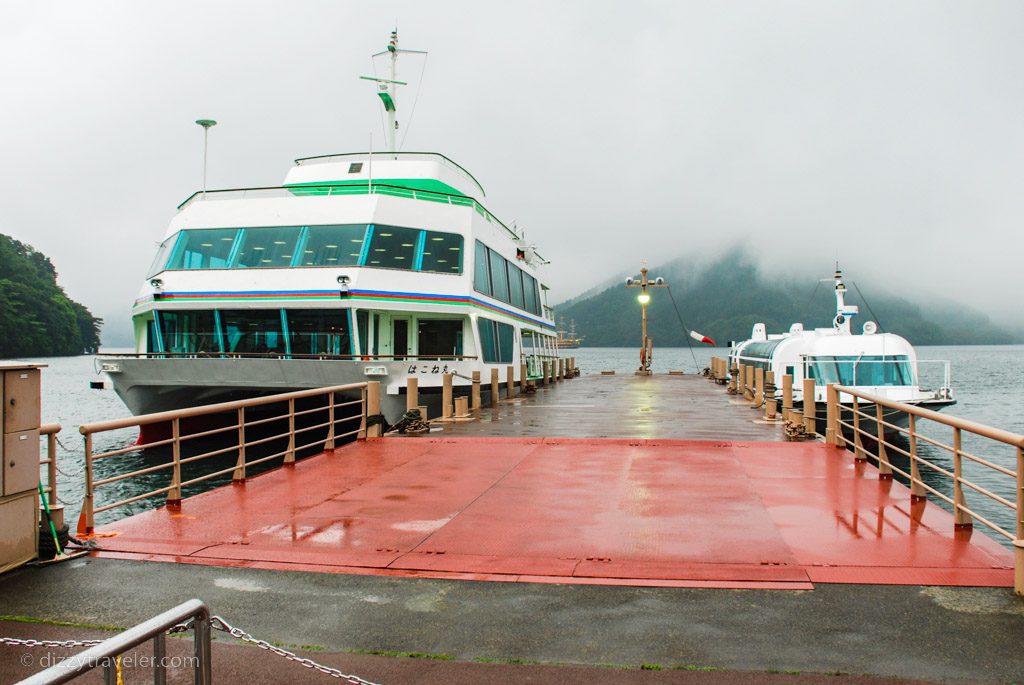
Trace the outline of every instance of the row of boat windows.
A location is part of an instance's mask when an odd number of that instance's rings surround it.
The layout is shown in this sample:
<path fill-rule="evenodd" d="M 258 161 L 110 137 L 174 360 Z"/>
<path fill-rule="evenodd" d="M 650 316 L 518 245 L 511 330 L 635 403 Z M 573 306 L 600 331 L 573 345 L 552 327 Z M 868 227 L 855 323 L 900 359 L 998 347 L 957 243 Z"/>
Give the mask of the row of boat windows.
<path fill-rule="evenodd" d="M 390 340 L 392 354 L 398 356 L 409 355 L 414 348 L 419 356 L 463 355 L 463 319 L 417 319 L 415 331 L 410 330 L 411 318 L 392 316 L 389 320 L 372 311 L 342 309 L 316 310 L 265 309 L 258 310 L 156 310 L 154 319 L 148 322 L 148 352 L 207 355 L 228 354 L 306 355 L 376 355 L 381 353 L 383 341 Z M 514 363 L 514 326 L 480 317 L 478 324 L 481 340 L 481 357 L 487 363 Z M 542 354 L 542 348 L 553 354 L 552 337 L 523 331 L 523 350 L 525 354 Z M 360 351 L 353 335 L 353 325 L 358 333 Z"/>
<path fill-rule="evenodd" d="M 444 273 L 462 273 L 463 237 L 458 234 L 402 227 L 370 224 L 340 224 L 336 225 L 193 229 L 183 230 L 161 245 L 150 275 L 164 270 L 306 267 L 311 266 L 360 266 Z"/>
<path fill-rule="evenodd" d="M 479 241 L 475 241 L 474 286 L 475 290 L 518 308 L 538 315 L 542 313 L 539 288 L 537 280 Z"/>
<path fill-rule="evenodd" d="M 809 378 L 814 378 L 819 385 L 826 385 L 832 383 L 843 385 L 892 386 L 905 386 L 914 384 L 913 367 L 907 355 L 865 355 L 861 356 L 807 357 L 807 373 Z"/>

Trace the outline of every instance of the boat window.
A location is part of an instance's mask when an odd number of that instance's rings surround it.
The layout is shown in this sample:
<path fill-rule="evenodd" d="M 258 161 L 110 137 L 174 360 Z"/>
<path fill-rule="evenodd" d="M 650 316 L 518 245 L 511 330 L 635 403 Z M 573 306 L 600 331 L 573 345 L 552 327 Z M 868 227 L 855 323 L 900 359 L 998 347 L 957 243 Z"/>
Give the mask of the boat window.
<path fill-rule="evenodd" d="M 463 239 L 462 235 L 430 231 L 426 231 L 423 245 L 422 260 L 420 270 L 432 272 L 446 272 L 461 273 Z"/>
<path fill-rule="evenodd" d="M 165 269 L 165 264 L 167 260 L 167 253 L 176 242 L 182 235 L 180 232 L 169 238 L 163 241 L 158 248 L 157 253 L 147 273 L 147 278 L 151 278 Z"/>
<path fill-rule="evenodd" d="M 269 309 L 267 310 L 226 310 L 220 312 L 221 325 L 225 352 L 241 354 L 286 354 L 286 346 L 282 330 L 281 309 Z"/>
<path fill-rule="evenodd" d="M 293 263 L 304 266 L 354 266 L 359 264 L 367 228 L 367 224 L 309 226 L 305 243 L 301 248 L 301 258 Z"/>
<path fill-rule="evenodd" d="M 477 241 L 475 247 L 474 272 L 474 288 L 483 294 L 490 295 L 492 291 L 490 280 L 488 249 L 483 243 Z"/>
<path fill-rule="evenodd" d="M 266 227 L 262 228 L 247 228 L 242 230 L 241 244 L 236 257 L 231 265 L 232 268 L 253 268 L 286 267 L 291 265 L 299 233 L 299 227 Z"/>
<path fill-rule="evenodd" d="M 356 310 L 356 323 L 359 340 L 359 347 L 363 355 L 369 355 L 369 313 L 365 310 Z"/>
<path fill-rule="evenodd" d="M 537 284 L 535 278 L 523 272 L 524 297 L 526 309 L 532 313 L 539 315 L 540 313 L 537 294 Z"/>
<path fill-rule="evenodd" d="M 481 358 L 486 363 L 509 363 L 513 362 L 514 342 L 514 328 L 510 325 L 483 318 L 479 318 L 478 325 L 481 341 Z"/>
<path fill-rule="evenodd" d="M 289 346 L 290 354 L 301 355 L 351 355 L 349 328 L 347 310 L 341 309 L 330 310 L 291 310 L 287 312 Z"/>
<path fill-rule="evenodd" d="M 463 355 L 463 320 L 419 319 L 417 333 L 418 341 L 418 353 L 419 357 L 459 355 Z"/>
<path fill-rule="evenodd" d="M 808 358 L 807 369 L 809 378 L 813 378 L 820 384 L 836 383 L 841 385 L 884 386 L 899 386 L 912 385 L 914 381 L 912 365 L 907 355 L 864 355 L 862 356 L 816 356 Z"/>
<path fill-rule="evenodd" d="M 159 327 L 161 332 L 164 352 L 180 354 L 210 354 L 220 352 L 216 332 L 214 311 L 172 310 L 170 311 L 158 311 Z M 156 351 L 150 343 L 150 352 Z"/>
<path fill-rule="evenodd" d="M 420 231 L 413 229 L 389 226 L 376 225 L 372 227 L 370 247 L 365 260 L 365 265 L 370 267 L 404 269 L 413 270 L 415 253 Z"/>
<path fill-rule="evenodd" d="M 233 245 L 238 229 L 229 228 L 225 229 L 202 229 L 182 231 L 177 241 L 167 267 L 169 269 L 220 269 L 227 268 Z"/>
<path fill-rule="evenodd" d="M 504 302 L 509 302 L 509 292 L 508 283 L 507 264 L 506 260 L 493 250 L 489 250 L 489 256 L 492 291 L 492 296 Z"/>
<path fill-rule="evenodd" d="M 524 299 L 523 278 L 524 274 L 520 269 L 510 264 L 509 267 L 509 284 L 511 293 L 511 304 L 520 309 L 527 309 Z"/>

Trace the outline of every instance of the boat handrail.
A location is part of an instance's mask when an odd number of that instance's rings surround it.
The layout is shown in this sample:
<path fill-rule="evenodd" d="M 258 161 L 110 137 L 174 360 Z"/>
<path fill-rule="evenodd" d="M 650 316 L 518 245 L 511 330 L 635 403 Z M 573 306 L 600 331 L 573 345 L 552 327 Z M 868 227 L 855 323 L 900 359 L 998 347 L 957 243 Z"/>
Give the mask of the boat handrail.
<path fill-rule="evenodd" d="M 233 358 L 324 360 L 371 361 L 387 360 L 398 361 L 410 360 L 415 361 L 472 361 L 479 358 L 474 355 L 403 354 L 382 355 L 378 354 L 306 354 L 277 352 L 255 353 L 222 352 L 212 351 L 207 353 L 201 352 L 173 352 L 111 353 L 101 352 L 96 356 L 104 358 L 194 358 L 198 359 Z"/>
<path fill-rule="evenodd" d="M 419 189 L 393 184 L 372 182 L 343 185 L 325 183 L 259 187 L 196 191 L 177 206 L 177 210 L 181 211 L 194 202 L 256 198 L 306 198 L 310 196 L 342 196 L 374 194 L 445 203 L 455 206 L 471 206 L 488 222 L 497 224 L 515 241 L 519 242 L 523 239 L 516 231 L 509 227 L 474 198 L 466 195 Z M 544 258 L 537 252 L 537 259 L 543 264 Z"/>

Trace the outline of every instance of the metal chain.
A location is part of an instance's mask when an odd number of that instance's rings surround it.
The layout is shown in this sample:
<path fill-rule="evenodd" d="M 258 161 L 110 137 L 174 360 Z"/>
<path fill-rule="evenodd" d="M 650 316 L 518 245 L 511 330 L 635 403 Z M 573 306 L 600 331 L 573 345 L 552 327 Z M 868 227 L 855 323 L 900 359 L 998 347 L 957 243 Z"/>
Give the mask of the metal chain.
<path fill-rule="evenodd" d="M 271 652 L 288 660 L 338 679 L 342 679 L 353 685 L 376 685 L 354 675 L 346 674 L 339 670 L 320 664 L 309 659 L 299 657 L 291 652 L 254 637 L 239 628 L 233 627 L 222 618 L 218 616 L 212 616 L 210 620 L 212 628 L 229 633 L 232 637 L 254 645 L 260 648 Z"/>
<path fill-rule="evenodd" d="M 91 647 L 100 644 L 103 640 L 85 640 L 81 641 L 69 640 L 45 640 L 23 639 L 0 637 L 0 644 L 12 646 L 58 648 Z"/>
<path fill-rule="evenodd" d="M 335 678 L 344 680 L 352 685 L 377 685 L 354 675 L 346 674 L 339 670 L 318 663 L 310 659 L 299 657 L 294 653 L 254 637 L 240 628 L 232 626 L 219 616 L 212 616 L 209 620 L 212 629 L 226 632 L 235 638 L 273 653 L 306 668 L 315 670 Z M 41 640 L 0 637 L 0 644 L 13 646 L 59 648 L 91 647 L 101 644 L 103 640 Z M 193 628 L 193 620 L 175 625 L 168 630 L 169 634 L 184 632 Z"/>

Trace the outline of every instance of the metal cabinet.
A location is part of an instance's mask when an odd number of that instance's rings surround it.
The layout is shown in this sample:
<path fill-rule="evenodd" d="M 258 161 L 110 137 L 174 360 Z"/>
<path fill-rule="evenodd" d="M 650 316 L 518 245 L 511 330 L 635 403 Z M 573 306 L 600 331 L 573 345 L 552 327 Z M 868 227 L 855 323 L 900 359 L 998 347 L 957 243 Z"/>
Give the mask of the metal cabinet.
<path fill-rule="evenodd" d="M 37 557 L 39 506 L 37 486 L 39 481 L 40 376 L 39 365 L 0 365 L 0 574 Z"/>

